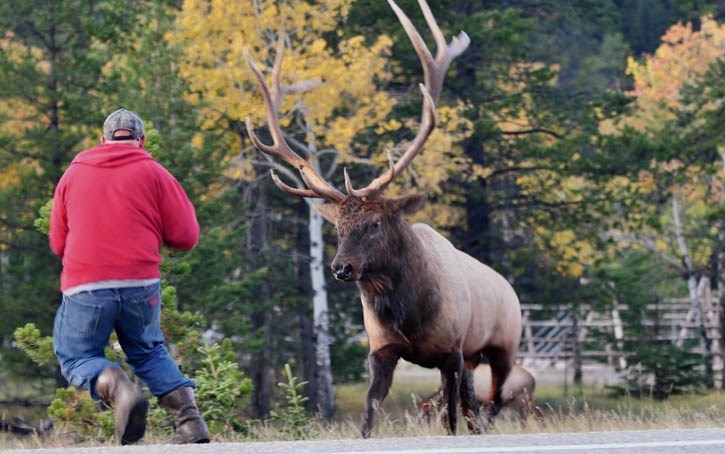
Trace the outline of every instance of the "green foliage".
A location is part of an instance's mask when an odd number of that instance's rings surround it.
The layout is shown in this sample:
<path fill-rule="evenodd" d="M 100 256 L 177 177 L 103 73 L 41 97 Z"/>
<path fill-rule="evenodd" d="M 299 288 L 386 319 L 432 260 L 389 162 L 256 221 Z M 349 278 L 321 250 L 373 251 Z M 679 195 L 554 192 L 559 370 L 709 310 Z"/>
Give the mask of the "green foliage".
<path fill-rule="evenodd" d="M 88 391 L 80 391 L 73 387 L 67 388 L 57 388 L 55 397 L 48 410 L 48 414 L 54 421 L 55 426 L 61 430 L 101 440 L 110 439 L 114 436 L 114 424 L 115 417 L 111 410 L 99 411 L 96 403 L 90 397 Z"/>
<path fill-rule="evenodd" d="M 199 347 L 198 351 L 202 357 L 201 364 L 192 377 L 196 384 L 195 395 L 197 404 L 208 426 L 211 435 L 232 436 L 236 433 L 247 434 L 249 429 L 249 423 L 245 422 L 244 415 L 252 390 L 252 384 L 250 379 L 245 377 L 235 362 L 231 341 L 226 339 L 221 342 Z M 152 430 L 162 434 L 172 434 L 173 428 L 168 413 L 158 405 L 156 399 L 152 397 L 148 423 Z"/>
<path fill-rule="evenodd" d="M 152 156 L 156 156 L 160 153 L 162 149 L 161 142 L 161 137 L 159 131 L 155 129 L 153 123 L 150 121 L 144 121 L 146 139 L 144 147 Z"/>
<path fill-rule="evenodd" d="M 701 392 L 709 385 L 710 378 L 702 364 L 710 360 L 710 355 L 702 355 L 691 351 L 687 345 L 679 347 L 668 341 L 662 342 L 646 342 L 639 346 L 627 360 L 633 365 L 628 368 L 624 383 L 620 386 L 611 387 L 617 394 L 644 397 L 648 396 L 658 400 L 663 400 L 672 395 Z"/>
<path fill-rule="evenodd" d="M 38 217 L 34 220 L 34 225 L 38 231 L 48 236 L 49 232 L 50 213 L 52 207 L 53 199 L 51 198 L 43 205 L 39 208 L 38 213 Z"/>
<path fill-rule="evenodd" d="M 221 434 L 236 432 L 246 433 L 249 427 L 244 421 L 243 413 L 249 402 L 249 398 L 253 389 L 252 381 L 241 372 L 234 358 L 234 352 L 231 340 L 225 339 L 220 343 L 216 343 L 198 348 L 203 357 L 201 366 L 197 371 L 193 378 L 197 385 L 196 394 L 199 407 L 212 433 Z"/>
<path fill-rule="evenodd" d="M 181 358 L 189 360 L 193 357 L 200 343 L 201 334 L 201 330 L 206 327 L 206 320 L 202 314 L 195 312 L 180 311 L 178 308 L 178 301 L 176 288 L 165 284 L 162 289 L 162 294 L 161 323 L 164 336 L 167 343 L 175 345 Z"/>
<path fill-rule="evenodd" d="M 725 108 L 721 101 L 725 96 L 725 58 L 722 57 L 709 65 L 708 69 L 704 74 L 691 84 L 682 88 L 682 99 L 689 107 L 678 113 L 678 117 L 674 127 L 682 129 L 682 142 L 676 150 L 677 153 L 685 153 L 684 160 L 706 166 L 708 173 L 715 173 L 722 168 L 722 157 L 723 137 L 725 137 Z M 725 219 L 721 212 L 719 219 Z"/>
<path fill-rule="evenodd" d="M 48 415 L 55 420 L 55 425 L 61 427 L 66 431 L 86 437 L 91 437 L 102 440 L 114 436 L 114 414 L 109 408 L 99 408 L 101 404 L 93 401 L 87 390 L 78 390 L 73 387 L 55 389 L 55 396 L 48 409 Z M 15 330 L 14 335 L 18 348 L 39 365 L 45 367 L 50 366 L 54 369 L 57 362 L 53 348 L 53 341 L 51 336 L 42 336 L 40 330 L 30 323 Z M 113 333 L 105 350 L 107 359 L 125 365 L 122 349 L 117 348 L 117 336 Z"/>
<path fill-rule="evenodd" d="M 362 380 L 366 371 L 365 364 L 365 359 L 368 353 L 368 347 L 358 342 L 351 342 L 347 339 L 341 340 L 337 343 L 332 345 L 330 350 L 333 378 L 334 383 L 350 383 Z"/>
<path fill-rule="evenodd" d="M 285 406 L 277 405 L 276 409 L 270 412 L 269 421 L 278 425 L 281 432 L 291 435 L 295 439 L 304 439 L 308 438 L 308 429 L 310 421 L 304 405 L 308 398 L 302 395 L 301 392 L 306 383 L 298 380 L 292 373 L 290 364 L 285 364 L 284 368 L 287 379 L 287 383 L 281 382 L 277 385 L 284 389 L 286 404 Z"/>
<path fill-rule="evenodd" d="M 29 323 L 22 327 L 18 327 L 15 331 L 13 335 L 19 349 L 23 351 L 36 363 L 41 366 L 55 365 L 56 359 L 53 347 L 52 337 L 48 336 L 41 336 L 41 331 L 33 323 Z"/>
<path fill-rule="evenodd" d="M 343 310 L 336 305 L 330 315 L 330 334 L 333 340 L 330 349 L 330 356 L 334 383 L 338 384 L 345 383 L 351 383 L 363 381 L 363 378 L 366 371 L 365 362 L 368 352 L 368 348 L 366 344 L 355 339 L 362 331 L 362 326 L 356 326 L 354 331 L 346 317 L 341 318 L 339 313 Z"/>
<path fill-rule="evenodd" d="M 692 352 L 693 340 L 688 340 L 680 348 L 669 340 L 658 340 L 667 334 L 656 322 L 661 316 L 657 308 L 664 306 L 667 296 L 680 295 L 686 290 L 679 276 L 651 255 L 640 251 L 625 251 L 618 265 L 603 269 L 598 277 L 606 284 L 603 290 L 611 295 L 613 300 L 628 305 L 628 310 L 621 313 L 624 326 L 624 339 L 623 351 L 631 353 L 627 358 L 628 366 L 623 385 L 611 387 L 618 394 L 649 395 L 656 399 L 665 399 L 670 395 L 702 389 L 708 382 L 704 365 L 708 362 L 708 356 Z M 614 344 L 615 340 L 610 337 L 608 341 Z M 645 322 L 655 320 L 654 324 Z"/>

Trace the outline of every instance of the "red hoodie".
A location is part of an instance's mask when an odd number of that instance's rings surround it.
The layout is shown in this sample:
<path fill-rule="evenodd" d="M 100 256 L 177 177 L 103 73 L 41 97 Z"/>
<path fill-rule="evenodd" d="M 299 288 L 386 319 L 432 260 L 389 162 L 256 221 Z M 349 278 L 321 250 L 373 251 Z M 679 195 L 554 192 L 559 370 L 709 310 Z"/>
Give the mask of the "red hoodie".
<path fill-rule="evenodd" d="M 159 251 L 162 245 L 183 250 L 193 249 L 199 238 L 199 227 L 193 206 L 178 181 L 145 150 L 126 143 L 108 143 L 79 153 L 61 178 L 55 191 L 50 220 L 50 248 L 62 259 L 61 290 L 88 283 L 109 280 L 160 278 L 159 264 L 162 260 Z"/>

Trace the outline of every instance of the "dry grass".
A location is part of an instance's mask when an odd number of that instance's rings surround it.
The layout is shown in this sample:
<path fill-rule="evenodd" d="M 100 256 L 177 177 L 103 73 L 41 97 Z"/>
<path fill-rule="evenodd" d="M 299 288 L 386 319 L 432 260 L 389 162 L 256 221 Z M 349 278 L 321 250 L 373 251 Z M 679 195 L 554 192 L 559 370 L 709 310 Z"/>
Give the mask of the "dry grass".
<path fill-rule="evenodd" d="M 564 388 L 559 386 L 538 386 L 536 393 L 536 403 L 546 415 L 542 424 L 531 417 L 523 426 L 517 413 L 509 409 L 504 409 L 489 432 L 495 434 L 535 433 L 546 432 L 568 432 L 721 427 L 725 426 L 725 392 L 715 391 L 694 395 L 674 396 L 665 401 L 656 401 L 650 398 L 611 397 L 605 389 L 592 387 L 568 388 L 565 395 Z M 437 387 L 437 379 L 399 382 L 395 384 L 383 406 L 383 415 L 377 425 L 375 436 L 445 435 L 445 431 L 438 417 L 427 423 L 420 421 L 417 415 L 417 404 Z M 365 384 L 338 387 L 337 396 L 341 414 L 358 430 L 362 413 L 364 396 L 367 388 Z M 458 434 L 468 433 L 465 424 L 459 424 Z"/>
<path fill-rule="evenodd" d="M 600 388 L 568 388 L 565 396 L 563 388 L 558 386 L 539 386 L 536 393 L 536 401 L 545 413 L 544 423 L 531 419 L 523 426 L 514 412 L 504 410 L 488 433 L 495 434 L 627 430 L 724 427 L 725 423 L 725 393 L 715 391 L 699 395 L 675 396 L 662 403 L 648 398 L 638 399 L 629 397 L 616 399 L 610 397 Z M 438 416 L 428 423 L 419 420 L 416 409 L 420 400 L 434 390 L 437 385 L 436 377 L 418 377 L 414 379 L 397 380 L 384 404 L 375 428 L 374 437 L 407 437 L 445 435 L 445 431 Z M 336 390 L 337 418 L 331 423 L 313 419 L 305 430 L 308 439 L 324 440 L 358 438 L 367 383 L 338 386 Z M 18 437 L 5 434 L 0 435 L 0 449 L 76 446 L 99 446 L 99 442 L 83 442 L 59 431 L 43 437 Z M 247 436 L 236 435 L 216 438 L 216 442 L 263 441 L 291 440 L 291 436 L 278 428 L 265 425 L 256 425 Z M 167 438 L 149 433 L 144 443 L 152 444 L 165 443 Z M 467 434 L 466 424 L 460 423 L 458 433 Z"/>

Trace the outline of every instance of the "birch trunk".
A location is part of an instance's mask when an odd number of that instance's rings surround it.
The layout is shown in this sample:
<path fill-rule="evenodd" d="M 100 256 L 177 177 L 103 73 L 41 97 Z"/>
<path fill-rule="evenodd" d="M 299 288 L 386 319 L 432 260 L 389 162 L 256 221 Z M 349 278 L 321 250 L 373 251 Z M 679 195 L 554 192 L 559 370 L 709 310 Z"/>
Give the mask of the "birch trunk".
<path fill-rule="evenodd" d="M 329 348 L 330 342 L 327 294 L 325 283 L 324 249 L 324 244 L 322 234 L 323 219 L 313 206 L 317 201 L 309 200 L 310 271 L 313 295 L 313 321 L 316 340 L 316 353 L 318 401 L 322 415 L 329 421 L 334 415 L 334 398 L 330 354 Z"/>
<path fill-rule="evenodd" d="M 317 376 L 316 347 L 315 331 L 313 321 L 313 314 L 308 304 L 300 304 L 297 309 L 299 322 L 300 342 L 301 364 L 303 368 L 303 376 L 306 383 L 304 391 L 308 399 L 305 403 L 306 409 L 311 412 L 318 412 L 320 407 Z M 299 295 L 312 295 L 312 286 L 310 276 L 310 263 L 309 254 L 305 252 L 304 254 L 300 253 L 295 255 L 296 283 L 296 288 Z M 296 250 L 301 251 L 310 251 L 309 219 L 304 224 L 300 223 L 300 228 L 296 229 Z M 301 198 L 295 206 L 295 216 L 299 219 L 307 219 L 309 205 Z"/>
<path fill-rule="evenodd" d="M 718 229 L 719 250 L 717 260 L 717 273 L 718 303 L 717 307 L 719 314 L 719 338 L 713 339 L 717 344 L 715 348 L 719 354 L 717 361 L 713 367 L 716 379 L 715 382 L 716 387 L 723 389 L 723 372 L 724 367 L 723 362 L 723 354 L 725 351 L 725 346 L 723 340 L 725 340 L 725 221 L 720 220 Z"/>
<path fill-rule="evenodd" d="M 722 354 L 725 350 L 725 346 L 723 342 L 725 339 L 725 220 L 722 214 L 725 210 L 725 147 L 721 146 L 719 151 L 722 162 L 722 168 L 720 172 L 719 187 L 720 185 L 719 201 L 718 205 L 721 213 L 718 223 L 718 243 L 717 248 L 718 252 L 717 259 L 717 278 L 719 319 L 720 337 L 718 340 L 718 351 Z M 716 372 L 719 374 L 721 389 L 723 386 L 722 378 L 723 374 L 722 356 Z"/>
<path fill-rule="evenodd" d="M 701 323 L 701 316 L 700 312 L 701 308 L 698 289 L 698 280 L 692 260 L 684 237 L 680 214 L 679 195 L 679 189 L 676 188 L 673 193 L 672 202 L 673 217 L 675 229 L 675 236 L 687 277 L 688 292 L 690 297 L 691 305 L 686 317 L 685 323 L 680 330 L 676 343 L 677 347 L 681 347 L 687 334 L 688 327 L 687 325 L 694 322 Z"/>

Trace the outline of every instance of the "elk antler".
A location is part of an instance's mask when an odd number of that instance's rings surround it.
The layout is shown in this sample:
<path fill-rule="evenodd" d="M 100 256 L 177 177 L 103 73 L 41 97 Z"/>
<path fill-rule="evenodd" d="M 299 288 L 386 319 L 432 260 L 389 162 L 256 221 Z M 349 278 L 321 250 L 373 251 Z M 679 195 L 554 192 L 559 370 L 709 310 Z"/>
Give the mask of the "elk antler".
<path fill-rule="evenodd" d="M 266 107 L 268 127 L 273 141 L 273 145 L 266 145 L 262 143 L 254 132 L 249 116 L 246 121 L 247 132 L 255 146 L 264 153 L 279 158 L 298 170 L 308 189 L 294 188 L 281 181 L 274 171 L 271 171 L 273 181 L 283 191 L 296 196 L 312 198 L 321 198 L 334 203 L 338 203 L 345 199 L 345 195 L 331 185 L 318 174 L 308 161 L 299 156 L 287 143 L 283 135 L 278 118 L 282 95 L 293 90 L 288 87 L 282 87 L 280 80 L 281 67 L 284 51 L 284 35 L 281 34 L 277 44 L 275 60 L 272 73 L 273 83 L 272 91 L 267 85 L 261 70 L 245 48 L 245 55 L 248 63 L 258 80 Z"/>
<path fill-rule="evenodd" d="M 390 165 L 389 170 L 375 179 L 366 187 L 356 191 L 352 186 L 348 175 L 345 170 L 345 179 L 346 189 L 349 195 L 357 197 L 371 199 L 376 198 L 391 181 L 406 168 L 421 149 L 435 127 L 435 107 L 438 100 L 446 73 L 452 61 L 467 49 L 470 39 L 466 33 L 462 31 L 458 36 L 454 37 L 448 45 L 430 9 L 425 0 L 418 0 L 419 4 L 436 43 L 437 51 L 435 58 L 433 58 L 425 43 L 411 21 L 393 0 L 387 0 L 391 7 L 395 12 L 409 37 L 421 61 L 424 72 L 424 84 L 419 84 L 424 98 L 421 121 L 418 131 L 414 139 L 397 162 Z"/>
<path fill-rule="evenodd" d="M 426 20 L 436 42 L 437 52 L 434 59 L 414 25 L 393 0 L 388 1 L 408 35 L 421 61 L 424 72 L 424 84 L 419 84 L 424 99 L 419 129 L 414 139 L 396 163 L 389 157 L 389 170 L 375 179 L 365 188 L 358 190 L 353 189 L 346 168 L 344 173 L 346 190 L 349 196 L 367 199 L 375 199 L 392 180 L 407 167 L 421 149 L 435 127 L 435 107 L 441 91 L 445 75 L 452 61 L 464 51 L 470 43 L 470 39 L 466 33 L 462 32 L 451 40 L 450 46 L 446 41 L 425 0 L 418 0 Z M 259 82 L 266 107 L 269 130 L 273 140 L 273 145 L 264 145 L 253 131 L 251 121 L 248 117 L 246 123 L 248 133 L 255 146 L 265 154 L 282 159 L 299 171 L 307 189 L 296 188 L 284 184 L 272 170 L 273 181 L 283 191 L 296 196 L 314 198 L 321 198 L 333 203 L 339 203 L 347 197 L 321 177 L 309 163 L 292 150 L 285 140 L 278 120 L 281 95 L 293 90 L 289 87 L 282 87 L 280 81 L 281 64 L 284 50 L 284 35 L 279 38 L 272 74 L 274 84 L 271 91 L 267 85 L 261 71 L 245 49 L 247 61 Z"/>

